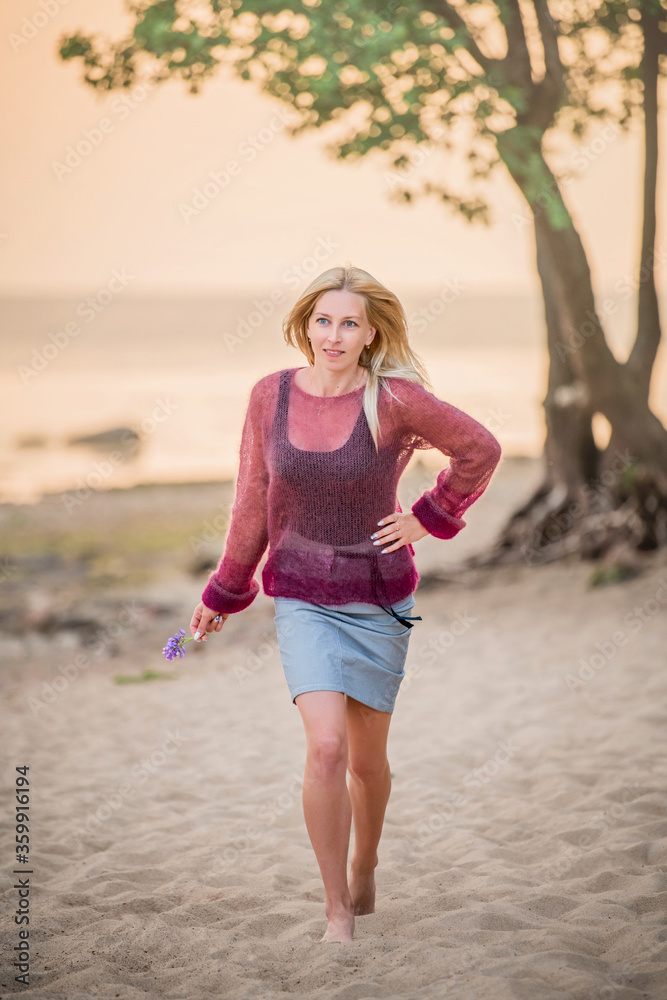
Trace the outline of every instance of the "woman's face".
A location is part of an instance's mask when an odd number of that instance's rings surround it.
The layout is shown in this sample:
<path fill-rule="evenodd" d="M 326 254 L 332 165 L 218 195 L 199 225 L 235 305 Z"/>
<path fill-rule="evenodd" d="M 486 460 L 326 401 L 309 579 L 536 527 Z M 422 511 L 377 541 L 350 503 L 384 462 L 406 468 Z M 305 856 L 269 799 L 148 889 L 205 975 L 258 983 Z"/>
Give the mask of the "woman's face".
<path fill-rule="evenodd" d="M 342 290 L 329 290 L 319 297 L 309 318 L 307 332 L 313 349 L 315 365 L 323 365 L 327 370 L 340 371 L 356 366 L 364 346 L 369 345 L 375 336 L 375 329 L 369 326 L 366 316 L 364 299 L 358 294 Z"/>

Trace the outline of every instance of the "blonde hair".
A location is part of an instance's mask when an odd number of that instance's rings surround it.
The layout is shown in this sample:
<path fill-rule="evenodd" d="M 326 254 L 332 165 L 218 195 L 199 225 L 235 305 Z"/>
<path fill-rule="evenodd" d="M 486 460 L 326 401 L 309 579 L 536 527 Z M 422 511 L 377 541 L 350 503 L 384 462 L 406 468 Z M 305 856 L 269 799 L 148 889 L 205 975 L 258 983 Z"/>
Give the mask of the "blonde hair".
<path fill-rule="evenodd" d="M 315 278 L 302 294 L 283 321 L 282 327 L 286 343 L 301 350 L 310 365 L 314 365 L 314 352 L 307 335 L 308 320 L 320 296 L 328 290 L 345 290 L 359 295 L 364 299 L 366 316 L 369 326 L 377 329 L 371 345 L 364 346 L 358 363 L 369 371 L 363 399 L 363 404 L 370 431 L 377 451 L 380 430 L 377 409 L 379 390 L 382 385 L 393 395 L 386 379 L 391 376 L 421 383 L 432 392 L 431 385 L 423 363 L 408 344 L 408 324 L 404 310 L 397 296 L 366 271 L 356 267 L 342 266 L 328 269 Z"/>

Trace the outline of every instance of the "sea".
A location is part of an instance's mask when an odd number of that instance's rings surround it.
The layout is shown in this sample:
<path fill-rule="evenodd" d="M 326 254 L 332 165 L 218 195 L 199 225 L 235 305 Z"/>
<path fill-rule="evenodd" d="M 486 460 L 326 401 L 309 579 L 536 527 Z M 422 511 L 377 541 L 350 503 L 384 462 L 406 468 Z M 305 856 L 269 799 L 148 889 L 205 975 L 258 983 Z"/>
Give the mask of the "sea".
<path fill-rule="evenodd" d="M 262 376 L 278 369 L 308 364 L 301 353 L 285 344 L 281 323 L 293 300 L 281 289 L 260 289 L 242 294 L 133 296 L 126 293 L 76 297 L 7 297 L 0 299 L 0 390 L 3 410 L 0 431 L 0 502 L 16 504 L 36 503 L 46 494 L 130 487 L 141 483 L 210 482 L 235 478 L 241 430 L 251 386 Z M 436 395 L 472 415 L 496 435 L 506 456 L 540 456 L 545 432 L 542 406 L 548 369 L 543 305 L 539 295 L 472 295 L 447 284 L 412 290 L 400 297 L 409 321 L 410 343 L 426 365 Z M 604 310 L 612 350 L 623 361 L 631 343 L 636 302 L 626 294 L 615 296 L 616 306 Z M 655 412 L 667 423 L 667 361 L 662 347 L 654 374 L 651 399 Z M 444 464 L 440 452 L 420 451 L 420 460 L 437 468 Z M 595 435 L 604 443 L 606 420 L 598 418 Z"/>

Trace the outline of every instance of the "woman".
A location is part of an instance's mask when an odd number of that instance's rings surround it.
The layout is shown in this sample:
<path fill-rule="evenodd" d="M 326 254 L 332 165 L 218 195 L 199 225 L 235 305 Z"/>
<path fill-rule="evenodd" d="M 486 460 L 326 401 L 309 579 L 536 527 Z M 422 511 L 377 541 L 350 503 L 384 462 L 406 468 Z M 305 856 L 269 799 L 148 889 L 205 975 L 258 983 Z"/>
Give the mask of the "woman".
<path fill-rule="evenodd" d="M 499 442 L 479 422 L 430 393 L 425 369 L 408 344 L 406 315 L 397 297 L 369 274 L 355 267 L 333 267 L 314 279 L 282 323 L 286 341 L 303 351 L 309 366 L 278 371 L 259 380 L 253 387 L 243 430 L 236 494 L 224 554 L 190 620 L 195 641 L 205 641 L 207 632 L 220 631 L 228 616 L 249 606 L 260 588 L 253 575 L 268 544 L 269 553 L 262 575 L 263 591 L 274 598 L 280 654 L 291 697 L 303 720 L 307 747 L 303 791 L 304 818 L 325 887 L 328 925 L 321 941 L 352 941 L 355 917 L 374 912 L 377 851 L 391 785 L 386 749 L 389 725 L 402 677 L 412 624 L 413 593 L 418 581 L 412 543 L 428 534 L 449 539 L 465 526 L 461 515 L 483 493 L 500 458 Z M 414 449 L 437 447 L 451 462 L 409 512 L 402 512 L 396 496 L 397 483 Z M 347 860 L 352 822 L 354 827 L 354 847 L 348 883 Z"/>

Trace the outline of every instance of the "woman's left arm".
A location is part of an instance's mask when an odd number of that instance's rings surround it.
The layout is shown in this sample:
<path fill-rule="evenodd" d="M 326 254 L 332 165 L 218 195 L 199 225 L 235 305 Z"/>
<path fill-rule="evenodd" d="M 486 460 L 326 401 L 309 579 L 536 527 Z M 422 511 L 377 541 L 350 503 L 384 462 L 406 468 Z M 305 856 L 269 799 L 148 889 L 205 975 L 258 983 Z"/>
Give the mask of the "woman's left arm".
<path fill-rule="evenodd" d="M 435 486 L 423 494 L 412 506 L 412 513 L 395 512 L 382 518 L 380 530 L 374 534 L 374 544 L 392 543 L 383 552 L 391 551 L 428 534 L 445 539 L 453 538 L 465 525 L 462 515 L 484 492 L 501 457 L 501 447 L 494 435 L 478 421 L 454 406 L 434 396 L 423 385 L 405 380 L 392 379 L 392 390 L 400 399 L 395 403 L 397 424 L 404 430 L 412 433 L 450 458 L 450 464 L 438 474 Z"/>

